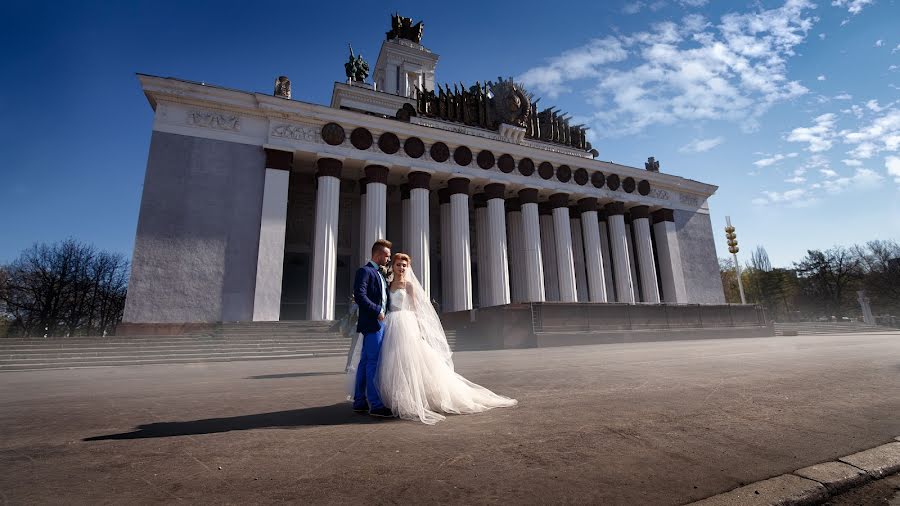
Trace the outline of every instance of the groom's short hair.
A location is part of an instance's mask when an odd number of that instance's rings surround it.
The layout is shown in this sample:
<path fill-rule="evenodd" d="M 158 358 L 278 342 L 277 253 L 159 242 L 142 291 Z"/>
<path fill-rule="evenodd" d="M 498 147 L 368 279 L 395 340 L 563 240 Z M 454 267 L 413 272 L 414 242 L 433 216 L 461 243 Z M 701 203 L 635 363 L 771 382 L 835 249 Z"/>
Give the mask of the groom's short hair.
<path fill-rule="evenodd" d="M 379 251 L 383 248 L 390 250 L 392 247 L 392 242 L 385 239 L 378 239 L 373 245 L 371 251 L 373 255 L 378 251 Z"/>

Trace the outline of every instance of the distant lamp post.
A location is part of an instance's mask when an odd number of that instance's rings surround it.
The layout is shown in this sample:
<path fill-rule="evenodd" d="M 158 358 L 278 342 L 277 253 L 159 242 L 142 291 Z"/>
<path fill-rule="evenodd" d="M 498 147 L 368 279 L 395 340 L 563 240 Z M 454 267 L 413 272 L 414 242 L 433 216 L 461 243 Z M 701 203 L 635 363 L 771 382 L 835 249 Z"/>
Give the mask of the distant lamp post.
<path fill-rule="evenodd" d="M 740 266 L 737 258 L 737 254 L 739 250 L 738 243 L 736 239 L 735 227 L 731 225 L 730 216 L 726 216 L 726 229 L 725 227 L 728 250 L 734 257 L 735 270 L 742 304 L 746 304 L 746 302 L 742 283 Z"/>

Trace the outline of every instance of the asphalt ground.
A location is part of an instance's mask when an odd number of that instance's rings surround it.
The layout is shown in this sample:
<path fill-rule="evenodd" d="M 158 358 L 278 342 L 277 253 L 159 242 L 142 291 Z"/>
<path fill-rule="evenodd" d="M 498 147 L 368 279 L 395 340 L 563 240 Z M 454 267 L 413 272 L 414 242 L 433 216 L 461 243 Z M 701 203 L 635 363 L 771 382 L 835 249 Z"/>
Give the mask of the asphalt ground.
<path fill-rule="evenodd" d="M 683 341 L 458 353 L 454 356 L 458 371 L 471 380 L 519 400 L 519 406 L 475 415 L 453 416 L 435 426 L 397 420 L 382 421 L 352 413 L 344 398 L 343 358 L 99 368 L 0 373 L 0 501 L 10 504 L 210 503 L 227 504 L 273 503 L 342 504 L 361 501 L 380 503 L 520 503 L 682 504 L 888 442 L 900 433 L 900 333 Z"/>

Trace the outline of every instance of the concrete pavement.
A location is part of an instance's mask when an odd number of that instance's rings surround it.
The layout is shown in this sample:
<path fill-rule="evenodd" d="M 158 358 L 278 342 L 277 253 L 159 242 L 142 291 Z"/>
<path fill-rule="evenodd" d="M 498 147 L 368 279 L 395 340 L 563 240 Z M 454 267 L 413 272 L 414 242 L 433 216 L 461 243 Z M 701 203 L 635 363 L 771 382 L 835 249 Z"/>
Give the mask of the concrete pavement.
<path fill-rule="evenodd" d="M 343 503 L 362 499 L 404 503 L 526 503 L 683 504 L 889 442 L 900 432 L 900 334 L 846 335 L 665 342 L 460 353 L 455 356 L 458 371 L 470 379 L 520 401 L 519 407 L 451 418 L 433 427 L 402 421 L 380 422 L 351 413 L 343 398 L 342 358 L 0 373 L 0 500 L 10 503 L 144 503 L 184 501 L 235 504 L 284 502 Z"/>

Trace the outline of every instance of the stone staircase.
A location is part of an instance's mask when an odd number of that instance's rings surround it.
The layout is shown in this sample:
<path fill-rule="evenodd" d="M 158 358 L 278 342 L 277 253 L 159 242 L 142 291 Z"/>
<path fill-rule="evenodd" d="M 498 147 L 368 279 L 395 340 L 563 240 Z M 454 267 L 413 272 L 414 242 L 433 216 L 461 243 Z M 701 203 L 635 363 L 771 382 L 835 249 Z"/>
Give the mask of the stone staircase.
<path fill-rule="evenodd" d="M 133 365 L 220 362 L 249 360 L 288 359 L 334 356 L 345 356 L 352 341 L 339 333 L 333 322 L 316 322 L 292 321 L 288 322 L 237 322 L 218 325 L 211 333 L 170 336 L 129 336 L 50 338 L 14 338 L 0 339 L 0 372 L 5 371 Z M 447 337 L 452 350 L 456 348 L 455 332 L 449 331 Z"/>
<path fill-rule="evenodd" d="M 774 324 L 776 336 L 793 335 L 811 335 L 841 334 L 850 333 L 890 332 L 900 333 L 897 329 L 892 329 L 888 327 L 870 325 L 860 322 L 785 322 L 781 323 L 777 322 Z"/>

